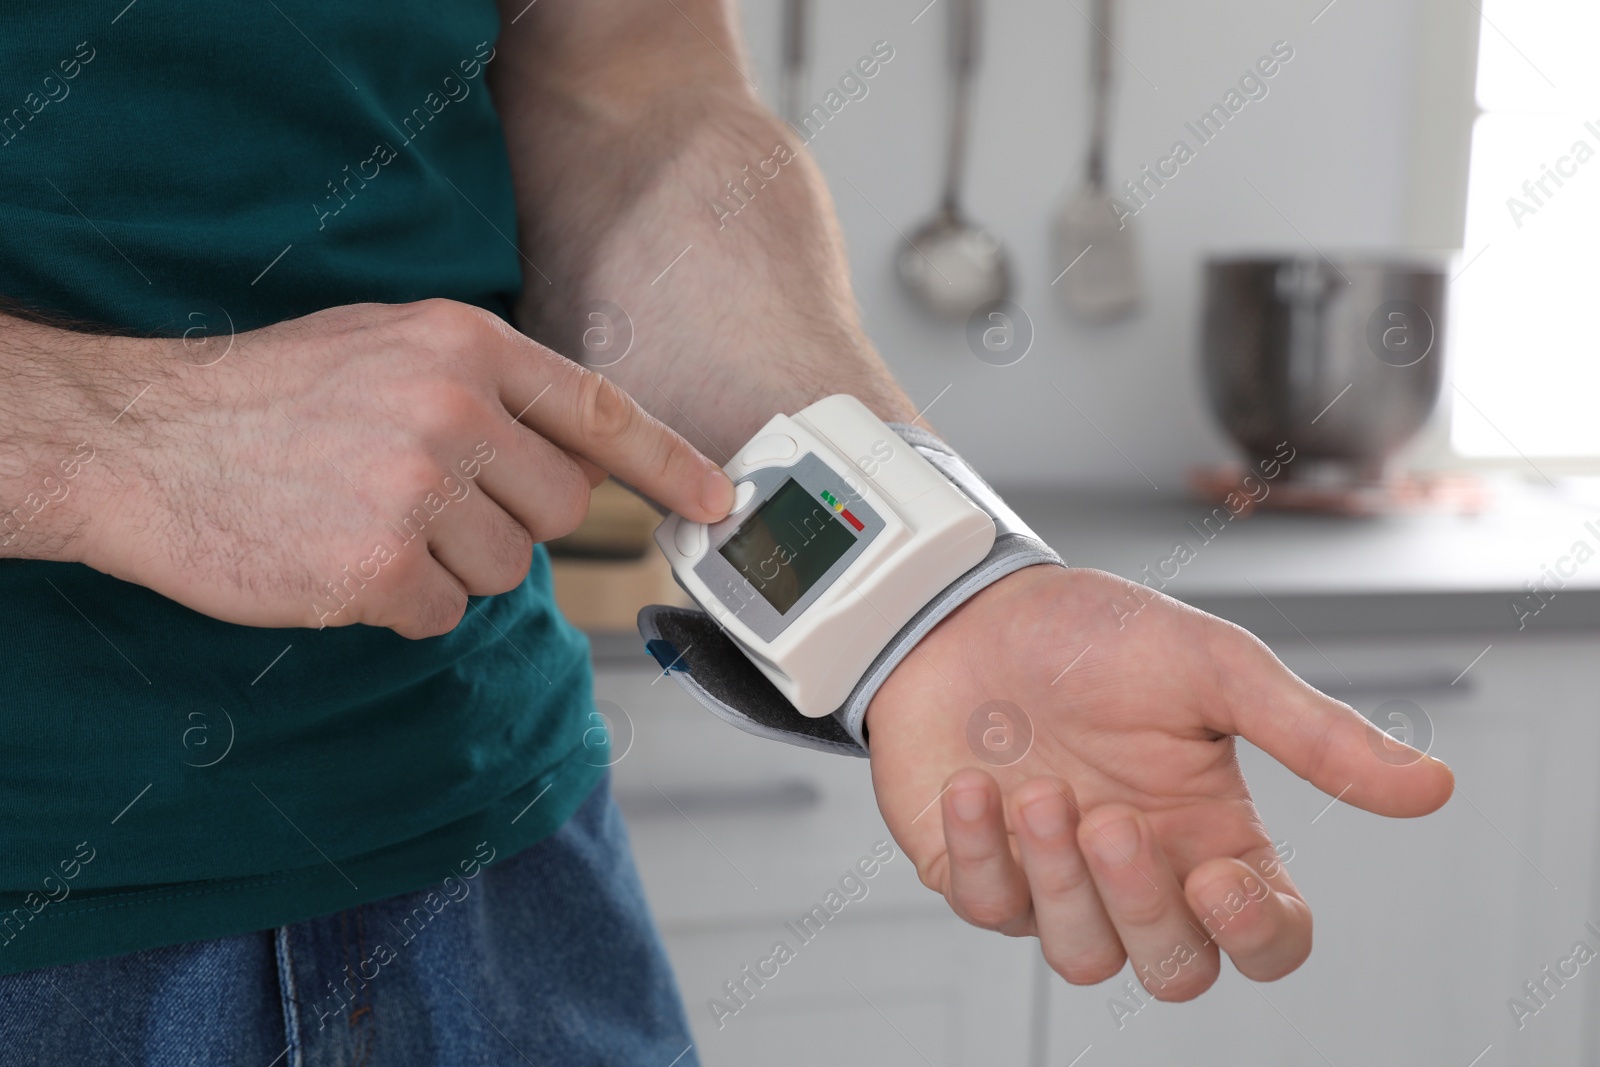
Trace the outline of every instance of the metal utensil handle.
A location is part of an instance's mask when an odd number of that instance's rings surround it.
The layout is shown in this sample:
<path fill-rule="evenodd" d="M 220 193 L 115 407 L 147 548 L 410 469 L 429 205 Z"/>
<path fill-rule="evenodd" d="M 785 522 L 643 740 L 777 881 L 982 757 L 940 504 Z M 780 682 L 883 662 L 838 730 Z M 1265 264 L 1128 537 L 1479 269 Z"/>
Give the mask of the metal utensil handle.
<path fill-rule="evenodd" d="M 808 0 L 785 0 L 783 12 L 783 33 L 782 38 L 783 68 L 780 106 L 783 118 L 798 128 L 803 100 L 805 72 L 807 57 Z"/>
<path fill-rule="evenodd" d="M 948 57 L 951 94 L 951 120 L 942 209 L 948 219 L 959 217 L 959 204 L 970 118 L 971 84 L 977 64 L 979 9 L 979 0 L 949 0 Z"/>
<path fill-rule="evenodd" d="M 1106 144 L 1108 139 L 1111 80 L 1112 35 L 1114 31 L 1113 12 L 1113 0 L 1095 0 L 1092 8 L 1090 77 L 1092 94 L 1091 134 L 1087 165 L 1087 176 L 1090 183 L 1098 189 L 1105 186 L 1106 161 Z"/>

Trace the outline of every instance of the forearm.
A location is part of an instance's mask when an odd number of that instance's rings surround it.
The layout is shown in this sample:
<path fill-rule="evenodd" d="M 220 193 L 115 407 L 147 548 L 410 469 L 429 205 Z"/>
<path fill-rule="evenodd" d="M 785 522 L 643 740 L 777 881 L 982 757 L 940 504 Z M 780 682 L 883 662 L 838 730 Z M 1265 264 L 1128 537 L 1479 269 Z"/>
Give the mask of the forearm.
<path fill-rule="evenodd" d="M 94 516 L 106 504 L 111 477 L 104 454 L 122 407 L 138 393 L 138 367 L 148 364 L 150 343 L 138 339 L 82 334 L 0 314 L 0 557 L 76 561 L 85 559 Z"/>
<path fill-rule="evenodd" d="M 623 360 L 602 368 L 656 415 L 723 461 L 775 411 L 792 411 L 831 392 L 855 393 L 885 418 L 910 420 L 916 411 L 879 359 L 861 328 L 830 198 L 817 168 L 788 128 L 760 104 L 733 65 L 739 51 L 718 4 L 661 5 L 662 21 L 621 40 L 601 27 L 620 24 L 605 11 L 534 8 L 503 35 L 496 88 L 516 180 L 526 277 L 518 311 L 520 326 L 557 350 L 583 360 L 590 313 L 601 300 L 620 307 L 632 325 L 632 348 Z M 620 353 L 613 348 L 590 363 L 607 363 Z"/>

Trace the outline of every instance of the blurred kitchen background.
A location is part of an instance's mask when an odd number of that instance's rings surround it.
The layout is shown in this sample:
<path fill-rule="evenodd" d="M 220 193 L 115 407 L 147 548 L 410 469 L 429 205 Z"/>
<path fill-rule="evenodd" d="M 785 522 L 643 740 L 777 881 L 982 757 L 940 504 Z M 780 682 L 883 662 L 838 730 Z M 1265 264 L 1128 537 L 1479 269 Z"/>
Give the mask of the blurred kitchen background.
<path fill-rule="evenodd" d="M 871 55 L 881 63 L 809 139 L 842 218 L 867 329 L 929 419 L 1072 562 L 1138 578 L 1185 542 L 1196 550 L 1165 591 L 1252 628 L 1307 679 L 1456 769 L 1461 790 L 1440 814 L 1412 824 L 1378 819 L 1321 795 L 1245 744 L 1241 756 L 1274 841 L 1317 916 L 1317 950 L 1298 973 L 1258 988 L 1231 972 L 1190 1005 L 1156 1004 L 1118 979 L 1074 989 L 1043 969 L 1034 943 L 965 928 L 898 853 L 812 940 L 789 929 L 888 835 L 874 808 L 866 764 L 759 741 L 716 722 L 658 674 L 630 625 L 639 604 L 678 595 L 645 543 L 655 516 L 603 486 L 591 522 L 558 550 L 560 597 L 594 640 L 599 715 L 613 732 L 616 785 L 706 1064 L 1146 1065 L 1152 1064 L 1550 1065 L 1600 1063 L 1600 867 L 1600 487 L 1595 235 L 1600 233 L 1600 11 L 1577 0 L 1115 0 L 987 0 L 979 9 L 961 209 L 1005 248 L 1011 303 L 970 316 L 935 317 L 910 297 L 897 266 L 941 200 L 951 103 L 948 46 L 956 0 L 744 0 L 743 16 L 755 79 L 776 108 L 786 85 L 807 112 Z M 1125 230 L 1101 226 L 1102 253 L 1132 234 L 1135 274 L 1062 241 L 1060 213 L 1084 181 L 1096 46 L 1110 78 L 1105 184 L 1138 211 Z M 1251 435 L 1290 440 L 1301 453 L 1259 507 L 1207 538 L 1198 528 L 1239 475 Z M 1162 160 L 1248 74 L 1248 99 L 1141 207 L 1122 186 Z M 1066 306 L 1098 287 L 1102 307 L 1136 289 L 1137 307 L 1102 322 Z M 773 977 L 754 983 L 744 975 L 782 939 L 798 951 Z M 803 18 L 802 78 L 785 75 L 785 32 Z M 1210 259 L 1269 258 L 1265 266 L 1206 275 Z"/>

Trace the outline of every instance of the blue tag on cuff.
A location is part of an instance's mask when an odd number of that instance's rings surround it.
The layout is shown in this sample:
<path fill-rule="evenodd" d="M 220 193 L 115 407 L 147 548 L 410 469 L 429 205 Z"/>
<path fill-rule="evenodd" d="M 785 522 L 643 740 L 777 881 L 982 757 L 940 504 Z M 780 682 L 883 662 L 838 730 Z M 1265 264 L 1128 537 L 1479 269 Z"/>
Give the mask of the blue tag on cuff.
<path fill-rule="evenodd" d="M 664 673 L 674 670 L 686 673 L 690 672 L 688 665 L 682 661 L 682 655 L 671 641 L 661 638 L 657 638 L 646 641 L 645 648 L 647 653 L 651 655 L 661 667 Z"/>

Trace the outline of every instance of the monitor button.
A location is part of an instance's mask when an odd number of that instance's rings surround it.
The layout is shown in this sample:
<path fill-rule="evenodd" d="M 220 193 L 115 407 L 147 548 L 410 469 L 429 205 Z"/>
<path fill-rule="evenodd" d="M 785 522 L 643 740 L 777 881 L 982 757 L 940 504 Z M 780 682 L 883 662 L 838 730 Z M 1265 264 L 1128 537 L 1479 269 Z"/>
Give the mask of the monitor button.
<path fill-rule="evenodd" d="M 733 506 L 730 514 L 739 512 L 749 505 L 756 492 L 756 486 L 753 481 L 747 480 L 737 484 Z"/>
<path fill-rule="evenodd" d="M 679 552 L 686 557 L 697 557 L 704 552 L 706 543 L 705 525 L 680 519 L 674 538 L 675 544 Z"/>
<path fill-rule="evenodd" d="M 768 434 L 751 441 L 741 456 L 741 463 L 748 468 L 789 458 L 798 451 L 798 444 L 790 437 L 783 434 Z"/>

